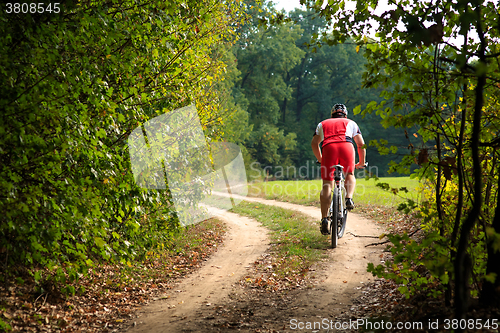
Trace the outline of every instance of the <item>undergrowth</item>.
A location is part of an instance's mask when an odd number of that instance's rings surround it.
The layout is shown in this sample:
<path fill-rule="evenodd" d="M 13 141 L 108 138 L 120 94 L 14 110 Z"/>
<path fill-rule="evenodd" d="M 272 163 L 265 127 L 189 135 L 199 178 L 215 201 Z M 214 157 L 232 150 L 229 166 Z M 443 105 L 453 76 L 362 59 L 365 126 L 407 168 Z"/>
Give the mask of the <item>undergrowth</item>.
<path fill-rule="evenodd" d="M 116 327 L 129 318 L 133 311 L 153 297 L 170 289 L 173 282 L 190 271 L 199 267 L 218 246 L 223 240 L 226 226 L 215 218 L 186 228 L 179 229 L 168 244 L 150 249 L 142 260 L 122 263 L 106 264 L 95 263 L 86 275 L 79 276 L 77 281 L 70 282 L 64 274 L 59 279 L 66 280 L 65 284 L 55 282 L 46 271 L 39 270 L 40 279 L 36 280 L 30 272 L 22 268 L 2 272 L 0 287 L 0 331 L 21 331 L 36 326 L 38 331 L 52 329 L 67 331 L 74 329 L 84 329 L 88 331 L 101 331 L 105 326 L 109 328 Z M 64 290 L 69 286 L 71 290 Z"/>

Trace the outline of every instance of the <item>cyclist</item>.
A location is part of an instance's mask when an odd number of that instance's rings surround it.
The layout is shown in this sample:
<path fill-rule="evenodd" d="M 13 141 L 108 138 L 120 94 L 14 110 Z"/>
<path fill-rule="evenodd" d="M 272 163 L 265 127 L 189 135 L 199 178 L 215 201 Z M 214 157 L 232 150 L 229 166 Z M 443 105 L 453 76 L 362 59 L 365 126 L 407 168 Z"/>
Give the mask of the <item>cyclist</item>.
<path fill-rule="evenodd" d="M 355 168 L 363 168 L 365 164 L 366 150 L 364 147 L 364 141 L 358 126 L 354 121 L 347 119 L 348 111 L 344 104 L 335 104 L 331 111 L 331 118 L 323 121 L 318 124 L 311 143 L 312 150 L 317 159 L 321 164 L 321 175 L 323 184 L 320 196 L 321 211 L 322 217 L 320 229 L 322 234 L 329 235 L 327 216 L 330 204 L 333 181 L 334 165 L 339 164 L 344 167 L 345 176 L 346 198 L 346 209 L 351 210 L 355 207 L 352 199 L 356 183 L 356 180 L 353 172 Z M 354 142 L 356 143 L 359 157 L 359 162 L 355 165 L 355 157 Z M 323 142 L 321 151 L 319 145 L 322 141 Z"/>

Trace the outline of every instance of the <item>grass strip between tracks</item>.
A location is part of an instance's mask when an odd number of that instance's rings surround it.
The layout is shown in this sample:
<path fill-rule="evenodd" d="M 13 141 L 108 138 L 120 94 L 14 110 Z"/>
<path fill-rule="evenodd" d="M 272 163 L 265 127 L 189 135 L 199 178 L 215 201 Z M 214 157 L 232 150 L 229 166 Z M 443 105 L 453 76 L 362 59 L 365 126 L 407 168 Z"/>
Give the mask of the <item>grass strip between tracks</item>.
<path fill-rule="evenodd" d="M 271 282 L 276 280 L 276 284 L 272 283 L 267 283 L 276 286 L 280 284 L 277 280 L 284 280 L 295 286 L 303 280 L 313 265 L 327 256 L 326 250 L 329 246 L 328 236 L 320 235 L 318 223 L 308 216 L 299 212 L 288 210 L 278 207 L 243 201 L 231 210 L 232 212 L 253 218 L 260 222 L 270 230 L 271 246 L 270 252 L 271 256 L 267 259 L 259 262 L 260 270 L 266 273 L 272 278 Z"/>

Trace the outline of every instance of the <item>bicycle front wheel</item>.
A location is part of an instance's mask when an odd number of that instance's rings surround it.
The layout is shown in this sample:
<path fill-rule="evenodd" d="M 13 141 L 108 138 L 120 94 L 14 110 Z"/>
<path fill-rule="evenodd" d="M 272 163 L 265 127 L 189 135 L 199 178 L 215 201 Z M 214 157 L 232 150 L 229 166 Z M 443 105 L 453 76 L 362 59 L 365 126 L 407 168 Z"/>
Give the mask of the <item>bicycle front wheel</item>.
<path fill-rule="evenodd" d="M 340 205 L 339 206 L 340 200 L 340 195 L 339 190 L 338 188 L 334 188 L 332 195 L 332 201 L 331 205 L 332 210 L 331 223 L 331 242 L 332 248 L 336 248 L 337 247 L 338 239 L 338 220 Z"/>

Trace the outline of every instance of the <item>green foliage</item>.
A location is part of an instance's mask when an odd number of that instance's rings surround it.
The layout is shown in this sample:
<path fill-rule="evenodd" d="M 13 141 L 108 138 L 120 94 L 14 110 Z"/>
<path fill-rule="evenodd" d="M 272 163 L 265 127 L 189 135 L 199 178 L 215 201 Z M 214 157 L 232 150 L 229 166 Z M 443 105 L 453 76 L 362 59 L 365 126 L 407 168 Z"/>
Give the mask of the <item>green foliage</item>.
<path fill-rule="evenodd" d="M 355 110 L 363 114 L 378 115 L 384 127 L 404 132 L 409 150 L 399 163 L 393 162 L 389 171 L 406 172 L 415 171 L 414 176 L 427 181 L 426 198 L 417 208 L 411 201 L 399 207 L 405 210 L 417 209 L 423 218 L 422 228 L 427 233 L 422 245 L 439 235 L 439 245 L 430 249 L 437 259 L 426 263 L 440 273 L 432 275 L 445 286 L 456 279 L 452 263 L 460 266 L 461 282 L 457 290 L 465 290 L 465 283 L 472 283 L 476 294 L 480 287 L 478 282 L 486 277 L 487 248 L 495 246 L 488 241 L 487 229 L 494 224 L 494 207 L 498 205 L 498 162 L 499 109 L 498 62 L 489 60 L 497 58 L 499 46 L 498 14 L 498 4 L 486 1 L 430 4 L 426 2 L 417 2 L 410 7 L 406 1 L 398 1 L 394 7 L 380 15 L 375 11 L 379 4 L 378 0 L 358 1 L 355 9 L 343 10 L 343 1 L 330 1 L 328 6 L 321 10 L 321 14 L 336 21 L 330 42 L 345 41 L 351 35 L 361 47 L 366 47 L 367 69 L 363 77 L 363 84 L 367 87 L 382 88 L 381 96 L 385 100 L 369 103 L 364 110 Z M 406 261 L 418 266 L 420 262 L 413 257 L 411 252 L 421 249 L 392 235 L 396 255 L 394 262 L 401 265 Z M 394 270 L 389 277 L 401 283 L 418 283 L 418 275 L 408 272 L 410 265 L 402 265 L 404 281 Z M 395 150 L 388 139 L 372 142 L 383 155 Z M 366 23 L 375 20 L 379 25 L 376 39 L 366 38 Z M 472 267 L 466 267 L 464 258 L 472 258 Z M 456 292 L 456 301 L 460 302 L 466 297 Z M 469 282 L 465 278 L 467 270 L 473 273 Z M 408 295 L 412 290 L 404 286 L 401 290 Z M 479 38 L 471 39 L 470 35 L 478 33 Z M 461 41 L 452 39 L 458 36 L 463 37 Z M 493 262 L 490 267 L 499 266 Z"/>
<path fill-rule="evenodd" d="M 409 199 L 405 202 L 403 202 L 399 204 L 397 208 L 398 210 L 403 212 L 406 214 L 408 214 L 413 211 L 418 207 L 416 202 L 410 199 Z"/>
<path fill-rule="evenodd" d="M 244 4 L 248 19 L 240 29 L 241 37 L 233 49 L 237 62 L 238 77 L 234 82 L 232 96 L 237 108 L 246 111 L 247 116 L 236 119 L 231 123 L 237 128 L 247 128 L 239 133 L 253 131 L 242 138 L 250 156 L 250 162 L 255 161 L 265 166 L 291 164 L 290 156 L 296 144 L 296 134 L 278 127 L 282 117 L 281 111 L 283 101 L 292 98 L 292 91 L 286 81 L 287 74 L 299 61 L 304 52 L 294 44 L 302 32 L 301 28 L 291 23 L 269 27 L 260 26 L 258 17 L 271 17 L 275 11 L 271 4 L 259 4 L 249 1 Z"/>
<path fill-rule="evenodd" d="M 232 26 L 239 15 L 236 6 L 215 1 L 196 2 L 132 1 L 100 1 L 70 2 L 61 7 L 62 15 L 49 14 L 24 15 L 1 14 L 0 83 L 4 88 L 0 94 L 0 160 L 1 215 L 0 220 L 0 256 L 8 265 L 44 266 L 55 274 L 45 277 L 62 284 L 75 279 L 96 261 L 127 260 L 144 255 L 145 250 L 167 240 L 179 224 L 167 191 L 147 190 L 136 187 L 131 171 L 126 141 L 128 134 L 143 122 L 170 110 L 193 103 L 197 105 L 204 128 L 213 141 L 222 137 L 214 125 L 221 121 L 220 102 L 215 91 L 209 89 L 220 77 L 225 65 L 217 51 L 228 43 L 234 34 Z M 75 294 L 75 288 L 65 287 L 64 293 Z"/>
<path fill-rule="evenodd" d="M 393 281 L 401 286 L 397 289 L 408 298 L 418 291 L 422 291 L 426 292 L 428 296 L 436 297 L 442 293 L 441 283 L 447 283 L 449 278 L 446 268 L 450 269 L 449 253 L 444 239 L 436 232 L 428 234 L 422 242 L 417 242 L 409 237 L 406 233 L 402 236 L 398 235 L 387 235 L 392 245 L 390 250 L 394 257 L 394 260 L 386 261 L 384 265 L 378 265 L 375 267 L 373 263 L 368 263 L 368 272 L 370 272 L 375 276 L 393 280 Z"/>
<path fill-rule="evenodd" d="M 285 167 L 287 166 L 286 155 L 282 158 L 281 151 L 285 152 L 293 150 L 296 144 L 295 139 L 297 134 L 293 133 L 288 133 L 285 137 L 283 130 L 279 130 L 277 127 L 267 124 L 262 124 L 258 130 L 251 133 L 250 138 L 250 142 L 247 146 L 249 150 L 256 159 L 266 165 L 279 165 Z"/>
<path fill-rule="evenodd" d="M 0 329 L 5 332 L 13 330 L 12 329 L 12 327 L 1 318 L 0 319 Z"/>
<path fill-rule="evenodd" d="M 418 207 L 418 203 L 412 198 L 408 198 L 406 195 L 409 191 L 407 186 L 401 187 L 391 187 L 389 183 L 376 183 L 376 186 L 381 188 L 386 191 L 390 192 L 394 195 L 401 197 L 404 201 L 400 202 L 398 206 L 397 205 L 397 210 L 408 214 L 413 211 Z M 404 192 L 404 195 L 399 194 Z"/>
<path fill-rule="evenodd" d="M 326 29 L 327 21 L 311 9 L 306 10 L 296 9 L 289 13 L 286 19 L 268 2 L 261 5 L 249 0 L 244 2 L 247 19 L 246 23 L 241 29 L 241 37 L 239 42 L 234 48 L 238 62 L 239 80 L 235 81 L 233 96 L 236 106 L 247 111 L 253 132 L 244 142 L 252 160 L 260 163 L 263 167 L 280 165 L 284 167 L 293 166 L 298 168 L 315 159 L 310 146 L 312 134 L 319 122 L 330 117 L 330 109 L 335 102 L 345 103 L 351 111 L 356 105 L 366 105 L 374 100 L 379 101 L 378 91 L 374 89 L 363 89 L 361 80 L 365 62 L 362 51 L 349 43 L 336 45 L 320 43 L 322 36 L 330 34 Z M 401 137 L 382 127 L 372 115 L 351 113 L 353 119 L 357 121 L 367 138 L 391 137 L 391 142 L 400 142 Z M 390 156 L 381 157 L 373 147 L 368 147 L 369 162 L 379 166 L 379 175 L 386 175 L 389 161 L 394 157 L 394 148 Z M 296 133 L 296 143 L 294 149 L 286 149 L 286 138 L 289 133 Z M 268 143 L 269 136 L 264 137 L 262 133 L 269 132 L 271 126 L 284 132 L 280 138 L 274 134 Z M 246 118 L 242 118 L 241 124 L 246 125 Z"/>
<path fill-rule="evenodd" d="M 365 62 L 362 52 L 350 43 L 335 45 L 321 43 L 321 36 L 330 34 L 327 29 L 327 21 L 313 10 L 294 9 L 285 19 L 282 13 L 278 13 L 270 2 L 258 3 L 248 0 L 244 4 L 247 19 L 245 24 L 240 28 L 241 38 L 233 49 L 237 59 L 239 73 L 233 91 L 234 106 L 247 112 L 253 133 L 244 140 L 244 145 L 248 148 L 249 158 L 263 166 L 294 166 L 298 168 L 315 159 L 310 146 L 312 134 L 319 122 L 330 117 L 330 110 L 333 104 L 339 102 L 344 103 L 351 111 L 357 104 L 366 105 L 374 100 L 379 101 L 378 91 L 374 89 L 363 89 L 361 80 Z M 393 132 L 383 129 L 374 116 L 351 113 L 353 119 L 357 121 L 366 137 L 376 138 L 390 137 L 396 141 L 405 136 L 393 137 Z M 387 164 L 394 154 L 381 158 L 373 148 L 369 147 L 370 163 L 380 166 L 379 175 L 385 175 L 388 168 Z M 267 142 L 270 136 L 263 137 L 262 133 L 283 131 L 283 135 L 275 135 Z M 289 133 L 296 133 L 294 149 L 286 149 L 292 138 Z M 250 129 L 244 116 L 234 125 L 240 128 L 245 125 Z"/>

